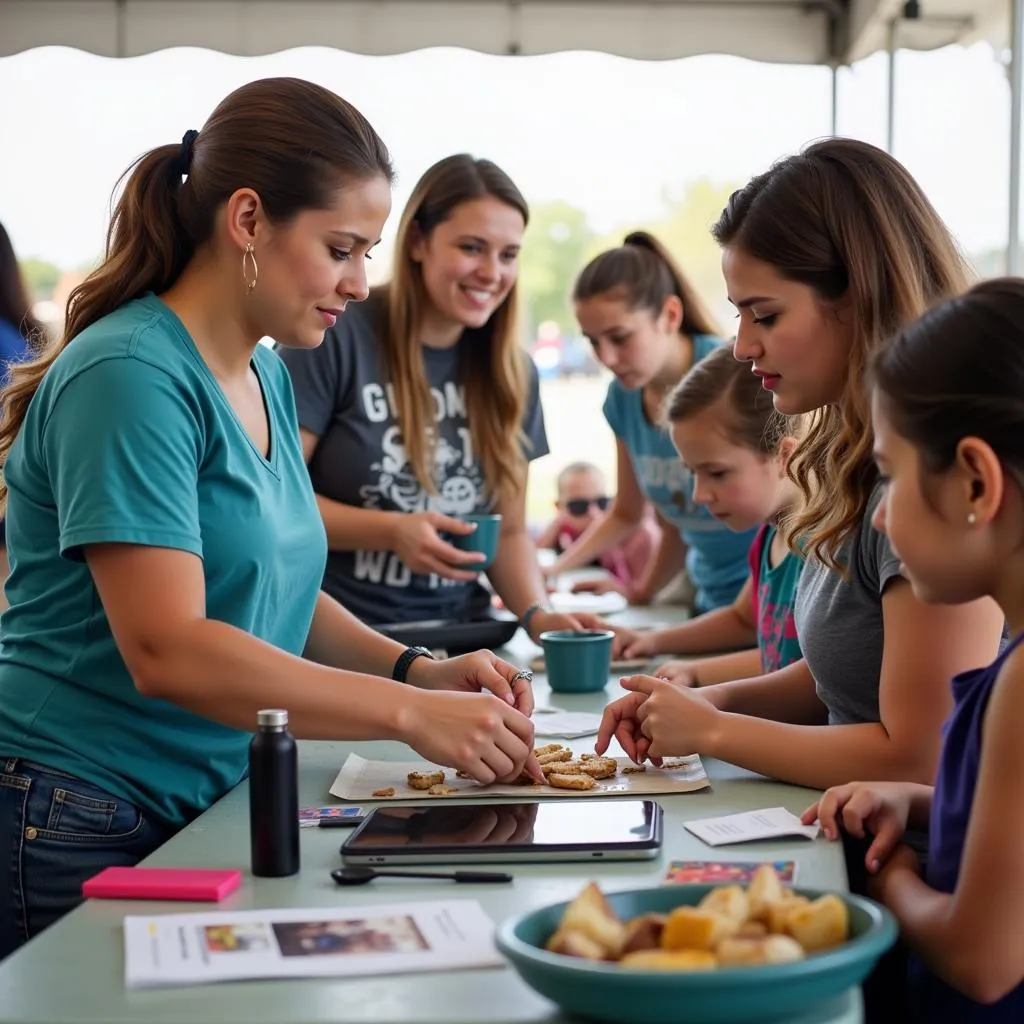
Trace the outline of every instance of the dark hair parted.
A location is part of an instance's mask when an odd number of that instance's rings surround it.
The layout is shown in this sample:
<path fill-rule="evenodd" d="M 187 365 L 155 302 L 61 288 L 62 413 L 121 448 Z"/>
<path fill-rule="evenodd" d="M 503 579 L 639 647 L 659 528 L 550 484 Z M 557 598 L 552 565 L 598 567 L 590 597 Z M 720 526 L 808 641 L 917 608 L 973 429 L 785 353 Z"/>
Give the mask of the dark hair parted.
<path fill-rule="evenodd" d="M 592 259 L 581 272 L 573 288 L 572 299 L 575 303 L 606 294 L 621 295 L 629 310 L 646 309 L 656 316 L 660 314 L 666 300 L 674 295 L 680 299 L 683 309 L 682 332 L 688 335 L 720 335 L 721 331 L 696 290 L 667 249 L 654 236 L 644 231 L 635 231 L 626 236 L 622 245 L 604 252 Z"/>
<path fill-rule="evenodd" d="M 867 378 L 881 396 L 883 408 L 897 433 L 918 448 L 923 469 L 929 473 L 943 473 L 953 465 L 961 439 L 971 435 L 987 443 L 1017 482 L 1024 488 L 1024 278 L 999 278 L 980 283 L 965 294 L 942 303 L 902 330 L 874 359 Z"/>
<path fill-rule="evenodd" d="M 776 455 L 783 437 L 794 435 L 799 428 L 800 417 L 785 417 L 775 411 L 770 393 L 762 387 L 760 378 L 751 373 L 747 364 L 736 360 L 731 346 L 721 346 L 694 365 L 669 395 L 665 408 L 665 418 L 669 424 L 686 421 L 721 402 L 724 414 L 721 426 L 730 441 L 764 456 Z"/>
<path fill-rule="evenodd" d="M 120 181 L 121 190 L 112 214 L 103 262 L 69 296 L 63 337 L 45 349 L 38 358 L 15 367 L 3 396 L 3 416 L 0 420 L 0 465 L 4 460 L 42 378 L 64 347 L 86 328 L 128 302 L 150 292 L 163 293 L 176 282 L 198 248 L 211 240 L 219 208 L 241 187 L 257 192 L 269 220 L 285 225 L 305 210 L 329 208 L 338 189 L 379 176 L 394 179 L 389 152 L 368 121 L 354 107 L 324 87 L 296 78 L 268 78 L 243 85 L 221 101 L 195 137 L 188 133 L 192 150 L 183 164 L 183 143 L 159 146 L 140 157 Z M 0 483 L 0 503 L 7 491 Z"/>
<path fill-rule="evenodd" d="M 964 291 L 970 274 L 954 240 L 910 173 L 885 151 L 854 139 L 827 139 L 779 162 L 735 193 L 712 230 L 716 241 L 771 265 L 783 278 L 808 285 L 825 304 L 843 300 L 843 313 L 855 331 L 842 397 L 832 405 L 815 412 L 789 467 L 806 500 L 794 522 L 794 538 L 802 541 L 806 551 L 841 573 L 845 569 L 836 561 L 840 547 L 862 520 L 875 479 L 869 406 L 863 374 L 874 353 L 894 334 L 939 301 Z"/>

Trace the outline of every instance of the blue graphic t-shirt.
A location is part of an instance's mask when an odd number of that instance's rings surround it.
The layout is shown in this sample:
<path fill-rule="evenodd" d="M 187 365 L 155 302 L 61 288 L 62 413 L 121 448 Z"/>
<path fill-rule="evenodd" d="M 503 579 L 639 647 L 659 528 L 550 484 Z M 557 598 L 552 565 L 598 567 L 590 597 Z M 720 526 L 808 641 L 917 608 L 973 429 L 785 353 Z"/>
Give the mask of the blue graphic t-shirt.
<path fill-rule="evenodd" d="M 666 520 L 676 526 L 687 545 L 686 570 L 696 592 L 696 610 L 701 613 L 732 603 L 748 575 L 747 555 L 757 530 L 735 533 L 715 518 L 702 506 L 694 505 L 692 476 L 682 463 L 666 429 L 650 422 L 644 409 L 641 389 L 628 390 L 617 380 L 612 380 L 603 408 L 606 419 L 617 438 L 627 447 L 636 479 L 642 492 Z M 721 343 L 709 335 L 694 335 L 694 363 L 704 358 Z"/>

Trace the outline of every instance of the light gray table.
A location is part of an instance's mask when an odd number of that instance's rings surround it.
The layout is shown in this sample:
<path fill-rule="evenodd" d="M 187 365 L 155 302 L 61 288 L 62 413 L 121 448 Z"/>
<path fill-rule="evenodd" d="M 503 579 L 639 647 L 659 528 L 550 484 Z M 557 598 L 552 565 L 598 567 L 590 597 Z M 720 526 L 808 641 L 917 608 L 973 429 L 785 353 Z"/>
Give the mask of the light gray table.
<path fill-rule="evenodd" d="M 548 1024 L 567 1021 L 551 1003 L 531 991 L 511 968 L 341 980 L 262 981 L 131 992 L 123 987 L 122 917 L 128 915 L 212 910 L 212 905 L 90 901 L 0 964 L 0 1022 L 23 1024 L 314 1024 L 361 1022 L 372 1024 Z M 812 887 L 845 889 L 847 885 L 841 847 L 824 841 L 794 840 L 710 849 L 683 828 L 683 820 L 780 805 L 799 813 L 815 798 L 812 791 L 769 781 L 723 763 L 705 761 L 713 788 L 702 792 L 659 799 L 665 810 L 665 847 L 658 861 L 612 864 L 511 865 L 515 883 L 460 890 L 445 883 L 380 881 L 359 889 L 338 888 L 328 874 L 341 863 L 338 852 L 345 830 L 302 830 L 302 871 L 292 879 L 255 879 L 246 870 L 242 887 L 216 909 L 243 910 L 264 908 L 353 906 L 464 896 L 477 897 L 496 922 L 522 910 L 575 896 L 585 879 L 596 878 L 606 891 L 657 884 L 670 859 L 792 859 L 798 862 L 798 883 Z M 149 866 L 248 868 L 248 787 L 243 783 L 146 861 Z M 407 759 L 409 749 L 394 743 L 352 744 L 319 742 L 301 744 L 301 805 L 310 806 L 331 802 L 327 792 L 350 749 L 369 757 Z M 852 991 L 792 1024 L 857 1024 L 862 1020 L 860 992 Z M 604 693 L 584 696 L 555 695 L 551 703 L 576 710 L 599 710 L 617 691 L 612 683 Z M 537 679 L 538 703 L 551 698 L 544 680 Z"/>

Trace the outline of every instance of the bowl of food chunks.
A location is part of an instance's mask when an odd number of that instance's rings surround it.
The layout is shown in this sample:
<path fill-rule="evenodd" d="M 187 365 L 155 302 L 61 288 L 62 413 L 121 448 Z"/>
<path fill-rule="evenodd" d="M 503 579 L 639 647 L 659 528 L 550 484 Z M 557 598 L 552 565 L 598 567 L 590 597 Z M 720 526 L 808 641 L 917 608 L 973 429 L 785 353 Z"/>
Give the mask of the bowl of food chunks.
<path fill-rule="evenodd" d="M 758 868 L 749 886 L 667 885 L 606 895 L 592 882 L 572 901 L 534 909 L 502 923 L 496 943 L 528 985 L 566 1011 L 589 1019 L 637 1024 L 741 1024 L 782 1020 L 837 998 L 866 978 L 881 955 L 895 943 L 898 929 L 890 913 L 872 901 L 846 893 L 784 887 L 770 864 Z"/>

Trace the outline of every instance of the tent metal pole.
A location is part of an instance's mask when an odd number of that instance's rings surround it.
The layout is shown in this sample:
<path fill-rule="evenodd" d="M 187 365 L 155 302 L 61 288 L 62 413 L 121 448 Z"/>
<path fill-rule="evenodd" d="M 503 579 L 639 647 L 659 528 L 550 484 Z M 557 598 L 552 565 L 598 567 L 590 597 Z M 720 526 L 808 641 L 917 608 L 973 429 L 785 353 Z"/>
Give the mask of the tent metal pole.
<path fill-rule="evenodd" d="M 1024 114 L 1024 0 L 1010 0 L 1010 42 L 1011 46 L 1010 75 L 1011 104 L 1010 115 L 1009 222 L 1008 229 L 1007 272 L 1012 275 L 1019 275 L 1021 270 L 1020 234 L 1021 169 L 1022 118 Z"/>

